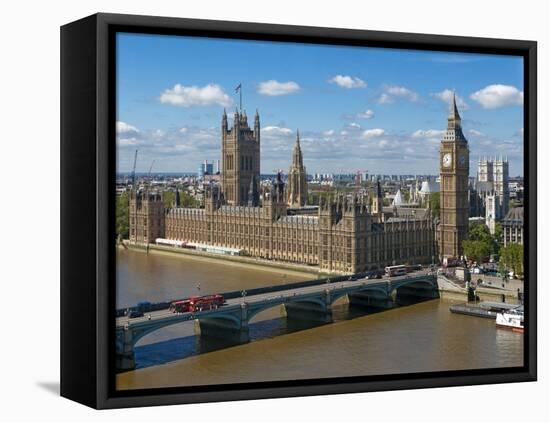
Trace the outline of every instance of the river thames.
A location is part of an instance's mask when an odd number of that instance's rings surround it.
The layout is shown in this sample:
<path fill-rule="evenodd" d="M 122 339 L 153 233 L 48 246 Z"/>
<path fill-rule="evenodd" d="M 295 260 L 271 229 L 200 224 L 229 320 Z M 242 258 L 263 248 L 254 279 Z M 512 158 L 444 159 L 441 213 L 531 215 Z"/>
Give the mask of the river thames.
<path fill-rule="evenodd" d="M 333 323 L 313 326 L 296 326 L 281 316 L 281 310 L 276 307 L 259 314 L 250 323 L 251 342 L 234 346 L 222 341 L 207 341 L 195 336 L 192 322 L 174 325 L 152 333 L 139 341 L 134 350 L 138 369 L 117 374 L 116 389 L 134 389 L 335 377 L 522 366 L 523 362 L 523 335 L 496 328 L 493 320 L 453 314 L 449 310 L 452 301 L 436 299 L 374 313 L 350 307 L 343 299 L 333 306 Z M 277 271 L 194 258 L 117 250 L 117 308 L 134 305 L 140 301 L 159 301 L 190 296 L 225 292 L 316 278 L 313 274 L 300 274 L 285 270 Z"/>

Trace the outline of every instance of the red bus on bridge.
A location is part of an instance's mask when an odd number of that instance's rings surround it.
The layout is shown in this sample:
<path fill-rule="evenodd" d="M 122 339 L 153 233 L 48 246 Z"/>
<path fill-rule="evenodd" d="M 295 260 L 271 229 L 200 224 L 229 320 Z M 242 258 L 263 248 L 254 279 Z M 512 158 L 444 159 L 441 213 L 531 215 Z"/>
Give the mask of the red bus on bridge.
<path fill-rule="evenodd" d="M 174 313 L 179 313 L 192 312 L 215 309 L 223 305 L 225 301 L 222 295 L 218 294 L 212 294 L 214 295 L 200 296 L 194 296 L 186 299 L 175 301 L 170 304 L 169 310 Z"/>

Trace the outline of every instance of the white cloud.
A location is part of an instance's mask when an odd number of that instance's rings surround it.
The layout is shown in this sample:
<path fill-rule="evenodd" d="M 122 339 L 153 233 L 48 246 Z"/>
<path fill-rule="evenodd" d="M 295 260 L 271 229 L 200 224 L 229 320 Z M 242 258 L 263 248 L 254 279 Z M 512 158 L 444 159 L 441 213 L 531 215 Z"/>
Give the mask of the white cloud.
<path fill-rule="evenodd" d="M 430 129 L 426 130 L 421 130 L 419 129 L 412 134 L 412 138 L 417 138 L 415 139 L 422 138 L 429 139 L 438 138 L 438 139 L 442 137 L 445 133 L 445 131 L 441 130 Z"/>
<path fill-rule="evenodd" d="M 358 124 L 354 122 L 353 122 L 348 125 L 349 127 L 359 129 L 361 126 Z"/>
<path fill-rule="evenodd" d="M 393 103 L 397 99 L 403 99 L 412 102 L 418 101 L 419 97 L 417 93 L 405 87 L 394 85 L 384 86 L 384 92 L 380 96 L 378 100 L 378 104 L 389 104 Z"/>
<path fill-rule="evenodd" d="M 217 84 L 209 84 L 203 87 L 193 86 L 184 86 L 180 84 L 176 84 L 173 88 L 166 89 L 161 95 L 159 99 L 161 103 L 166 104 L 183 107 L 202 106 L 207 106 L 217 104 L 223 106 L 231 106 L 233 102 L 230 96 Z"/>
<path fill-rule="evenodd" d="M 451 105 L 452 103 L 454 91 L 447 89 L 440 92 L 433 93 L 430 95 L 442 101 L 448 105 Z M 461 110 L 468 110 L 469 107 L 462 97 L 456 95 L 457 107 Z"/>
<path fill-rule="evenodd" d="M 366 130 L 362 133 L 362 137 L 366 139 L 369 139 L 381 136 L 385 134 L 385 130 L 380 128 L 373 128 L 375 129 L 370 129 Z"/>
<path fill-rule="evenodd" d="M 136 133 L 140 132 L 139 131 L 136 127 L 122 121 L 117 121 L 116 124 L 116 130 L 118 134 Z"/>
<path fill-rule="evenodd" d="M 296 82 L 292 81 L 284 82 L 279 82 L 275 80 L 270 80 L 262 82 L 258 85 L 258 93 L 269 96 L 275 96 L 286 95 L 294 93 L 300 90 L 300 86 Z"/>
<path fill-rule="evenodd" d="M 264 135 L 289 135 L 293 133 L 292 129 L 282 127 L 274 126 L 266 126 L 261 129 L 261 134 Z"/>
<path fill-rule="evenodd" d="M 430 128 L 407 132 L 402 131 L 394 132 L 379 127 L 358 129 L 346 125 L 341 128 L 329 128 L 322 131 L 312 131 L 305 129 L 300 134 L 305 163 L 309 172 L 335 172 L 343 166 L 351 168 L 367 168 L 376 173 L 388 173 L 392 168 L 404 173 L 437 173 L 440 142 L 444 131 Z M 137 172 L 146 172 L 152 160 L 156 160 L 155 169 L 165 171 L 184 172 L 195 171 L 197 164 L 205 159 L 212 160 L 219 158 L 220 150 L 220 128 L 185 125 L 186 131 L 181 131 L 181 126 L 158 129 L 148 129 L 140 126 L 140 133 L 119 134 L 117 156 L 119 170 L 126 171 L 132 169 L 135 149 L 139 149 Z M 267 141 L 262 144 L 262 169 L 288 169 L 291 162 L 296 130 L 288 128 L 282 122 L 275 125 L 268 125 L 262 129 L 262 136 Z M 521 173 L 522 145 L 521 138 L 516 137 L 514 141 L 504 141 L 483 135 L 471 145 L 473 157 L 493 154 L 497 151 L 507 154 L 514 164 L 513 172 Z"/>
<path fill-rule="evenodd" d="M 333 83 L 343 88 L 349 89 L 356 88 L 366 88 L 367 85 L 366 82 L 357 77 L 355 77 L 344 75 L 336 75 L 327 82 Z"/>
<path fill-rule="evenodd" d="M 523 105 L 523 101 L 524 93 L 513 86 L 498 84 L 492 84 L 494 85 L 489 85 L 482 89 L 471 94 L 470 98 L 480 104 L 484 109 L 493 109 L 506 106 L 519 105 Z"/>
<path fill-rule="evenodd" d="M 138 145 L 138 140 L 135 138 L 125 138 L 121 139 L 118 139 L 117 141 L 119 146 L 125 147 L 126 146 L 133 146 Z"/>
<path fill-rule="evenodd" d="M 484 134 L 483 133 L 479 131 L 474 129 L 470 129 L 469 131 L 468 129 L 468 134 L 472 136 L 484 136 Z"/>
<path fill-rule="evenodd" d="M 374 112 L 370 109 L 363 112 L 358 113 L 357 116 L 358 118 L 363 119 L 372 119 L 374 116 Z"/>

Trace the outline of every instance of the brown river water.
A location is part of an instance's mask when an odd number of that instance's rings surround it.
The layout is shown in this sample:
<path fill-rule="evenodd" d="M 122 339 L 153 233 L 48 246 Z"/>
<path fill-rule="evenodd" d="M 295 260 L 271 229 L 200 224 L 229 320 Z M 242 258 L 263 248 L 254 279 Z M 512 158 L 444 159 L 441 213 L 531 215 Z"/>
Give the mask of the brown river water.
<path fill-rule="evenodd" d="M 137 369 L 117 374 L 116 389 L 133 389 L 335 377 L 521 366 L 523 362 L 523 335 L 496 328 L 493 320 L 453 314 L 448 311 L 452 301 L 436 299 L 377 312 L 357 310 L 341 300 L 333 306 L 333 323 L 315 326 L 296 326 L 281 316 L 281 310 L 276 307 L 259 314 L 250 323 L 250 343 L 233 346 L 226 341 L 205 340 L 195 336 L 192 322 L 174 325 L 152 333 L 139 341 L 135 349 Z M 117 307 L 126 307 L 145 300 L 154 302 L 200 294 L 218 293 L 316 278 L 314 275 L 292 273 L 286 270 L 274 271 L 193 258 L 117 250 Z"/>

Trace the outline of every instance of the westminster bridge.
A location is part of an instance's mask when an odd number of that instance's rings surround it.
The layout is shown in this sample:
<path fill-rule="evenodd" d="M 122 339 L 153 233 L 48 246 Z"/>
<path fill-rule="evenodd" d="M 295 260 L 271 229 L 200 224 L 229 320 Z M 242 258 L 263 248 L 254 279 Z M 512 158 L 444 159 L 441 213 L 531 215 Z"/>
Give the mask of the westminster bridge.
<path fill-rule="evenodd" d="M 167 326 L 194 320 L 197 334 L 202 337 L 208 337 L 230 339 L 240 343 L 249 342 L 249 322 L 257 314 L 267 309 L 283 305 L 288 319 L 305 320 L 326 323 L 332 322 L 332 303 L 346 295 L 351 305 L 381 308 L 391 308 L 393 294 L 423 299 L 439 297 L 437 278 L 430 271 L 422 270 L 402 276 L 380 279 L 365 279 L 354 276 L 343 278 L 324 279 L 302 283 L 294 283 L 273 287 L 252 289 L 248 295 L 244 290 L 239 297 L 229 295 L 223 306 L 209 310 L 181 313 L 172 313 L 167 307 L 161 310 L 148 312 L 139 317 L 120 316 L 116 318 L 116 366 L 118 370 L 127 370 L 135 368 L 134 346 L 144 336 Z"/>

